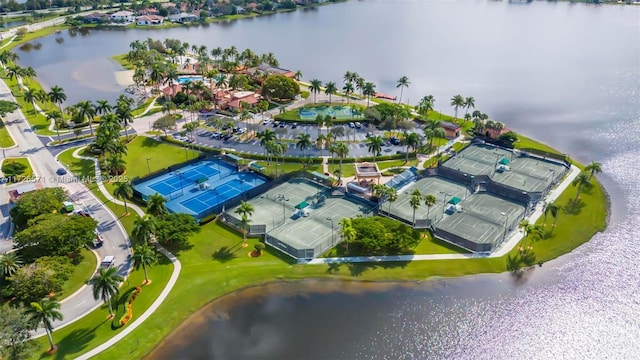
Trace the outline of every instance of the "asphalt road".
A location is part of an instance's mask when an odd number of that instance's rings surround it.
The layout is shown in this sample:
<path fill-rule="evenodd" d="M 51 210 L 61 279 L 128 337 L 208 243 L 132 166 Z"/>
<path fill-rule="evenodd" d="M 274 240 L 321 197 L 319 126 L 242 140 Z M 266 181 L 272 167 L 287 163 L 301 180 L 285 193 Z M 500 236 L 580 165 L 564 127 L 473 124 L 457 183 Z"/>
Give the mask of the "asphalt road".
<path fill-rule="evenodd" d="M 87 209 L 99 223 L 98 228 L 104 240 L 104 245 L 96 251 L 99 258 L 109 255 L 115 256 L 115 265 L 123 276 L 132 268 L 128 260 L 130 253 L 130 243 L 126 233 L 112 212 L 96 198 L 83 184 L 78 182 L 70 175 L 60 177 L 56 174 L 56 170 L 62 167 L 44 145 L 40 139 L 32 130 L 21 111 L 17 111 L 6 116 L 5 123 L 10 134 L 17 146 L 4 151 L 5 157 L 28 157 L 34 172 L 37 181 L 46 187 L 53 187 L 60 186 L 67 190 L 70 197 L 77 207 L 82 207 Z M 54 322 L 54 327 L 58 328 L 74 321 L 101 304 L 101 302 L 94 300 L 90 287 L 84 287 L 73 296 L 64 300 L 61 310 L 65 320 Z M 4 191 L 0 192 L 1 227 L 4 231 L 10 227 L 10 222 L 7 209 L 11 206 L 8 201 L 7 191 L 12 187 L 5 187 Z M 0 80 L 0 99 L 15 101 L 5 83 Z M 6 239 L 6 234 L 0 242 L 5 249 L 10 241 Z M 45 333 L 39 329 L 38 334 Z"/>

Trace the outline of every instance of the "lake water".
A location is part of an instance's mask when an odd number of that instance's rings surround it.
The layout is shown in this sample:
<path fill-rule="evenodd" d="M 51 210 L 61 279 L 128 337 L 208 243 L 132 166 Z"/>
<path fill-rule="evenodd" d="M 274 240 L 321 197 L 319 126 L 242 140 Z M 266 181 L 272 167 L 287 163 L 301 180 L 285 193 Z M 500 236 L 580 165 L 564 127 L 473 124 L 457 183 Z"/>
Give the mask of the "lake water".
<path fill-rule="evenodd" d="M 108 56 L 127 51 L 131 40 L 169 37 L 200 44 L 275 53 L 283 67 L 302 70 L 305 79 L 340 82 L 345 70 L 355 71 L 378 86 L 377 91 L 399 95 L 394 82 L 405 74 L 412 82 L 402 97 L 412 103 L 428 93 L 436 97 L 436 109 L 452 112 L 448 101 L 452 95 L 475 96 L 477 108 L 516 130 L 547 143 L 584 162 L 595 160 L 604 163 L 602 179 L 613 201 L 612 221 L 607 231 L 572 253 L 532 271 L 523 281 L 506 274 L 433 281 L 411 287 L 354 293 L 355 284 L 334 285 L 345 291 L 295 294 L 319 288 L 314 282 L 264 288 L 254 293 L 233 296 L 237 305 L 217 306 L 163 348 L 157 358 L 274 358 L 382 358 L 634 358 L 640 350 L 640 342 L 636 341 L 640 322 L 638 240 L 640 236 L 640 151 L 637 144 L 640 136 L 640 7 L 606 6 L 545 2 L 525 4 L 477 1 L 354 1 L 298 12 L 195 28 L 140 31 L 98 31 L 73 37 L 68 33 L 37 40 L 40 49 L 20 53 L 23 66 L 34 66 L 45 85 L 62 85 L 72 103 L 81 99 L 114 99 L 120 92 L 112 73 L 119 68 Z"/>

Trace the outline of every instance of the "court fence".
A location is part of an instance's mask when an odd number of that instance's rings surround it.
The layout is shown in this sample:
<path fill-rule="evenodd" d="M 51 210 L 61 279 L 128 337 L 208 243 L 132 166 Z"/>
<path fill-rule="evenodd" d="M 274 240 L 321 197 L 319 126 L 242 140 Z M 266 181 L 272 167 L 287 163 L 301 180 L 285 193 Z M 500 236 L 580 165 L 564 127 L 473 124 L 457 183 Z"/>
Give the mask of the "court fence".
<path fill-rule="evenodd" d="M 492 249 L 492 243 L 476 243 L 438 227 L 436 227 L 434 231 L 434 236 L 442 240 L 453 244 L 475 253 L 486 252 L 490 252 Z"/>

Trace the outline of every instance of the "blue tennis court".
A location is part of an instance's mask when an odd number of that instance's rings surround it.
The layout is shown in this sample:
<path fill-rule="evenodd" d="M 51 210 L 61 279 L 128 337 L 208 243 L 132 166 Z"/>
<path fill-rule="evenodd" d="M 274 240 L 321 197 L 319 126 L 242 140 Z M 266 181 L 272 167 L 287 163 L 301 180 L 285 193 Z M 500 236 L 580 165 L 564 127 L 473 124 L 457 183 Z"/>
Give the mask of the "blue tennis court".
<path fill-rule="evenodd" d="M 172 176 L 160 180 L 155 183 L 147 185 L 149 188 L 162 195 L 165 196 L 180 190 L 191 185 L 197 181 L 212 178 L 220 173 L 220 171 L 208 165 L 199 165 L 183 172 L 179 170 L 175 171 Z"/>
<path fill-rule="evenodd" d="M 167 200 L 166 207 L 170 212 L 190 214 L 198 219 L 208 215 L 214 211 L 219 211 L 226 202 L 239 196 L 249 190 L 265 183 L 267 179 L 257 173 L 249 172 L 238 172 L 236 166 L 217 159 L 207 159 L 179 168 L 135 185 L 135 190 L 140 193 L 144 200 L 149 196 L 157 193 L 161 195 Z"/>
<path fill-rule="evenodd" d="M 217 186 L 218 187 L 213 188 L 187 200 L 180 202 L 180 204 L 198 214 L 205 212 L 205 211 L 239 195 L 253 187 L 252 183 L 245 183 L 241 180 L 237 179 L 231 179 L 230 181 Z"/>

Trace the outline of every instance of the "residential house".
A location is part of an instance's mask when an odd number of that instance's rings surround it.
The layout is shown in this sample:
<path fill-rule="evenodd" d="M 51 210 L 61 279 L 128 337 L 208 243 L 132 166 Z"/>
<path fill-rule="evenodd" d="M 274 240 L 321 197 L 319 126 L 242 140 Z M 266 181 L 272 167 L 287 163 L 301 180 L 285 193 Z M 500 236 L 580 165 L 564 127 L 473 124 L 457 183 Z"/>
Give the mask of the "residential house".
<path fill-rule="evenodd" d="M 220 107 L 224 108 L 228 108 L 230 110 L 237 110 L 241 111 L 243 103 L 247 103 L 251 106 L 255 106 L 259 101 L 259 95 L 254 92 L 248 91 L 239 91 L 229 95 L 225 96 L 219 103 Z"/>
<path fill-rule="evenodd" d="M 174 96 L 179 92 L 182 91 L 182 86 L 179 84 L 174 84 L 170 86 L 167 86 L 161 90 L 161 91 L 166 99 L 170 99 Z"/>
<path fill-rule="evenodd" d="M 242 14 L 246 13 L 246 9 L 240 6 L 235 6 L 236 12 L 238 14 Z"/>
<path fill-rule="evenodd" d="M 130 23 L 135 21 L 135 17 L 133 12 L 129 11 L 119 11 L 110 15 L 110 17 L 111 21 L 116 22 L 126 23 Z"/>
<path fill-rule="evenodd" d="M 500 129 L 484 127 L 482 134 L 491 139 L 496 140 L 502 135 L 511 131 L 511 129 L 504 127 Z"/>
<path fill-rule="evenodd" d="M 440 122 L 440 123 L 444 131 L 445 135 L 446 138 L 451 139 L 457 138 L 461 133 L 462 129 L 460 125 L 454 123 L 443 121 Z"/>
<path fill-rule="evenodd" d="M 184 24 L 184 23 L 188 23 L 193 22 L 198 20 L 198 16 L 195 15 L 182 12 L 182 13 L 171 15 L 167 17 L 168 20 L 172 22 Z"/>
<path fill-rule="evenodd" d="M 141 26 L 150 25 L 148 26 L 157 25 L 162 25 L 164 20 L 165 19 L 161 16 L 155 15 L 145 15 L 138 17 L 136 20 L 136 24 Z"/>
<path fill-rule="evenodd" d="M 256 68 L 247 69 L 246 73 L 250 74 L 254 74 L 257 71 L 265 72 L 270 75 L 283 75 L 290 78 L 295 78 L 295 72 L 285 69 L 273 67 L 266 64 L 262 64 Z"/>
<path fill-rule="evenodd" d="M 102 13 L 95 12 L 85 16 L 84 19 L 85 23 L 102 23 L 107 22 L 110 18 L 109 16 L 103 13 Z"/>
<path fill-rule="evenodd" d="M 258 4 L 254 2 L 253 2 L 246 5 L 246 9 L 254 12 L 257 11 L 258 7 Z"/>
<path fill-rule="evenodd" d="M 141 10 L 137 13 L 140 15 L 159 15 L 159 11 L 157 9 L 153 8 L 146 8 Z"/>

